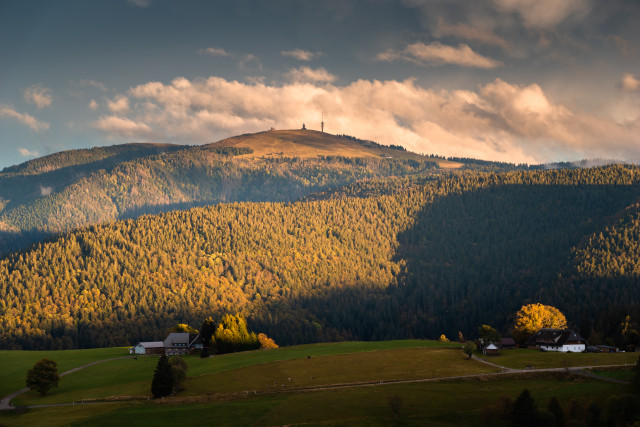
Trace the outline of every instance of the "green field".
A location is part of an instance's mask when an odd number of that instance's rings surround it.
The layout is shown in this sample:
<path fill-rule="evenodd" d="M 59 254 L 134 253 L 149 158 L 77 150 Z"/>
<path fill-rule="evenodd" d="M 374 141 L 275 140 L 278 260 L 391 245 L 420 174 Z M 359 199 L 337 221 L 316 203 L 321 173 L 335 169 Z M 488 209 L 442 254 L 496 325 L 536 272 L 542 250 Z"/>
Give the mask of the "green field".
<path fill-rule="evenodd" d="M 545 407 L 550 397 L 554 395 L 564 402 L 574 399 L 605 399 L 620 392 L 620 388 L 613 384 L 590 381 L 572 381 L 548 379 L 528 380 L 518 380 L 403 384 L 301 393 L 276 393 L 227 401 L 211 402 L 196 404 L 162 404 L 154 402 L 142 402 L 31 409 L 23 413 L 0 413 L 0 422 L 9 425 L 41 425 L 45 419 L 47 425 L 104 426 L 121 426 L 136 420 L 142 425 L 169 426 L 179 423 L 195 423 L 209 425 L 388 425 L 395 422 L 405 425 L 455 426 L 459 425 L 478 426 L 487 425 L 482 413 L 495 407 L 501 396 L 509 396 L 514 399 L 524 388 L 528 388 L 540 406 Z M 398 417 L 394 416 L 389 404 L 389 397 L 398 396 L 401 406 Z"/>
<path fill-rule="evenodd" d="M 497 356 L 479 356 L 490 362 L 513 369 L 524 369 L 528 366 L 538 369 L 549 368 L 560 368 L 582 366 L 632 365 L 637 362 L 639 353 L 574 353 L 542 352 L 537 350 L 523 349 L 514 349 L 512 350 L 503 350 L 501 355 Z"/>
<path fill-rule="evenodd" d="M 501 370 L 465 357 L 457 343 L 444 344 L 434 341 L 407 340 L 400 341 L 317 344 L 223 355 L 205 359 L 194 356 L 186 356 L 189 369 L 185 389 L 176 396 L 161 400 L 145 400 L 150 394 L 150 383 L 158 356 L 118 359 L 91 366 L 63 377 L 59 387 L 43 398 L 31 391 L 13 399 L 14 405 L 25 406 L 76 402 L 75 405 L 21 409 L 0 412 L 0 425 L 121 425 L 138 419 L 142 425 L 160 426 L 188 422 L 221 425 L 386 425 L 394 423 L 404 425 L 487 425 L 487 414 L 495 413 L 502 395 L 515 399 L 524 388 L 528 388 L 540 407 L 545 407 L 553 395 L 566 405 L 573 399 L 604 402 L 612 396 L 629 394 L 629 386 L 609 383 L 578 377 L 539 373 L 534 376 L 481 376 L 459 380 L 399 383 L 393 381 L 437 378 L 497 372 Z M 22 388 L 26 370 L 42 357 L 50 357 L 58 361 L 62 371 L 96 360 L 127 355 L 125 348 L 114 349 L 43 352 L 0 351 L 3 362 L 12 369 L 0 372 L 0 383 L 7 394 Z M 617 364 L 636 359 L 633 354 L 560 354 L 521 350 L 514 350 L 488 360 L 515 368 L 529 364 L 537 368 Z M 139 400 L 90 404 L 76 404 L 84 399 L 110 400 L 118 397 L 135 398 Z M 603 371 L 596 374 L 625 379 L 629 371 Z M 396 402 L 397 412 L 392 410 L 390 399 Z"/>
<path fill-rule="evenodd" d="M 129 354 L 126 348 L 105 348 L 101 349 L 70 350 L 52 351 L 22 351 L 18 350 L 12 351 L 0 350 L 0 365 L 3 369 L 0 373 L 0 398 L 25 387 L 26 372 L 39 360 L 45 358 L 49 358 L 58 362 L 58 369 L 60 373 L 85 364 L 100 360 L 125 356 Z"/>

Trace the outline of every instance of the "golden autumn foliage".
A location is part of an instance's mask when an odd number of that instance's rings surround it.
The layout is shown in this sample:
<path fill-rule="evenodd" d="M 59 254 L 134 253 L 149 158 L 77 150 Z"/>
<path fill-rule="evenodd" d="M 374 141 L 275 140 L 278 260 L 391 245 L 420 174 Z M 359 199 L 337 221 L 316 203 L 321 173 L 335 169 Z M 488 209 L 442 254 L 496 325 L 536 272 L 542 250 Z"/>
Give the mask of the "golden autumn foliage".
<path fill-rule="evenodd" d="M 517 313 L 514 333 L 514 337 L 518 342 L 523 342 L 536 332 L 543 328 L 565 329 L 568 325 L 565 317 L 558 309 L 554 307 L 537 303 L 523 306 Z"/>
<path fill-rule="evenodd" d="M 275 343 L 274 339 L 269 338 L 266 334 L 262 333 L 258 333 L 258 339 L 260 344 L 260 348 L 263 349 L 272 349 L 280 347 Z"/>

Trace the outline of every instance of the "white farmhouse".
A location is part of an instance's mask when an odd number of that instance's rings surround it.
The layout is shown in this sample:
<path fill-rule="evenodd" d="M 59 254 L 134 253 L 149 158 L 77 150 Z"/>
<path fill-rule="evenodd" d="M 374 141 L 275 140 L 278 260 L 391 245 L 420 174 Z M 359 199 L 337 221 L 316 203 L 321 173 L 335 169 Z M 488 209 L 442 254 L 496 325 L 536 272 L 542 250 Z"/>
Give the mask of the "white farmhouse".
<path fill-rule="evenodd" d="M 544 351 L 571 352 L 584 352 L 588 344 L 586 340 L 573 330 L 563 329 L 559 329 L 543 328 L 529 339 L 526 343 L 527 348 L 535 348 Z"/>

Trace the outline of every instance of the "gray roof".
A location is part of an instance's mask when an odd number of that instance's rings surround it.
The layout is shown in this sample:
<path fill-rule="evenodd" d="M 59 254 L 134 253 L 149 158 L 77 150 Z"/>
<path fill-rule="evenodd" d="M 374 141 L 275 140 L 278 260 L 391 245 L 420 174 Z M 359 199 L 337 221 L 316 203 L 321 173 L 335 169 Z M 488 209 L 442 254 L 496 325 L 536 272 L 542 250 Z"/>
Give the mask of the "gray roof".
<path fill-rule="evenodd" d="M 139 346 L 141 346 L 145 348 L 162 348 L 164 347 L 164 343 L 161 341 L 155 341 L 151 342 L 140 342 L 136 345 Z"/>

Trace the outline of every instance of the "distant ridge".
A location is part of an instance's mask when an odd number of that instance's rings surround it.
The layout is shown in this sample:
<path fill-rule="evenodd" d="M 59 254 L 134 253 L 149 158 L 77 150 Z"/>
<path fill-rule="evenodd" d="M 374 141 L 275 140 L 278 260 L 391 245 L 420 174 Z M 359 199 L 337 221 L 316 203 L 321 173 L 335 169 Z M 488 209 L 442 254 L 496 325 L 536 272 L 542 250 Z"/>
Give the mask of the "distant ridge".
<path fill-rule="evenodd" d="M 365 179 L 406 176 L 421 173 L 433 173 L 442 169 L 463 167 L 463 163 L 449 161 L 442 158 L 411 153 L 398 146 L 387 146 L 345 135 L 336 135 L 308 130 L 274 130 L 233 137 L 202 146 L 184 146 L 168 144 L 136 143 L 59 152 L 4 169 L 0 174 L 0 256 L 24 247 L 56 233 L 119 219 L 226 202 L 286 202 L 296 200 L 315 192 L 337 188 Z"/>
<path fill-rule="evenodd" d="M 463 163 L 451 161 L 440 158 L 430 158 L 411 152 L 393 148 L 370 141 L 361 140 L 357 138 L 331 134 L 312 130 L 273 130 L 241 135 L 229 138 L 210 144 L 210 146 L 250 147 L 254 152 L 244 156 L 251 157 L 277 158 L 282 157 L 315 158 L 322 156 L 391 158 L 406 160 L 431 161 L 443 168 L 462 168 Z"/>

